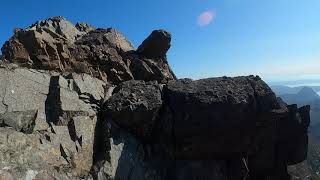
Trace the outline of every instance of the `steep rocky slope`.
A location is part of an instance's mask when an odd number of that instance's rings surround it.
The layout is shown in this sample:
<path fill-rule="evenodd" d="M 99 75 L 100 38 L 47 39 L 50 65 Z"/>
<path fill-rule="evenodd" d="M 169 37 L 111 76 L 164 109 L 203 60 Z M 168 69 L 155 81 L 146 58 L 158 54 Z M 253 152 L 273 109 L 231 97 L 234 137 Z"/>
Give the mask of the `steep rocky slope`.
<path fill-rule="evenodd" d="M 282 180 L 291 179 L 286 167 L 306 160 L 308 140 L 307 131 L 310 120 L 309 114 L 310 106 L 299 107 L 278 101 L 274 93 L 258 76 L 209 78 L 195 81 L 188 79 L 177 80 L 168 63 L 166 53 L 170 47 L 171 35 L 163 30 L 154 30 L 136 50 L 122 34 L 111 28 L 106 29 L 96 28 L 84 23 L 73 25 L 62 17 L 54 17 L 34 24 L 25 29 L 17 29 L 12 37 L 2 47 L 3 54 L 0 69 L 0 160 L 0 179 L 44 179 L 153 180 L 237 180 L 241 179 L 260 180 L 266 179 Z"/>

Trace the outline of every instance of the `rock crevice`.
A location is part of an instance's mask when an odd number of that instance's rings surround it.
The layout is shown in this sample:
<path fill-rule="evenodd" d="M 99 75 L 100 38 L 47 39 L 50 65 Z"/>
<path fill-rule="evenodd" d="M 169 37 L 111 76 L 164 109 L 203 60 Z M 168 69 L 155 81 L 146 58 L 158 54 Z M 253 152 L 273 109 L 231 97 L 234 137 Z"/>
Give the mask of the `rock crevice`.
<path fill-rule="evenodd" d="M 166 54 L 171 45 L 171 34 L 163 30 L 154 30 L 136 50 L 123 34 L 112 28 L 97 28 L 81 22 L 74 25 L 62 17 L 53 17 L 36 23 L 25 29 L 16 29 L 14 34 L 1 49 L 3 54 L 0 69 L 0 179 L 23 179 L 31 175 L 36 179 L 82 179 L 109 180 L 113 179 L 160 180 L 236 180 L 240 179 L 253 180 L 289 180 L 290 176 L 287 171 L 287 166 L 296 164 L 305 160 L 307 155 L 308 136 L 307 131 L 310 121 L 309 106 L 300 107 L 284 104 L 258 76 L 228 77 L 210 78 L 197 80 L 185 79 L 177 79 L 169 66 Z"/>

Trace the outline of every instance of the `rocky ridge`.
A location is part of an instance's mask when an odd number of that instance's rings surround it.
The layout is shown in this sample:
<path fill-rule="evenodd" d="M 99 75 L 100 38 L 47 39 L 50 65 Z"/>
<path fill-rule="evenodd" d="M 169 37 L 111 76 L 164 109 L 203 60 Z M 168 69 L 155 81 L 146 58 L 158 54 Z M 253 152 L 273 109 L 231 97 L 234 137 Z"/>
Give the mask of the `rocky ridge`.
<path fill-rule="evenodd" d="M 97 28 L 85 23 L 78 23 L 74 25 L 62 17 L 53 17 L 36 23 L 25 29 L 16 29 L 13 36 L 1 48 L 3 54 L 0 67 L 0 160 L 0 179 L 90 179 L 107 180 L 111 179 L 126 180 L 222 180 L 229 179 L 264 180 L 283 180 L 290 179 L 286 166 L 300 163 L 306 159 L 308 141 L 307 131 L 310 121 L 309 106 L 299 107 L 295 105 L 288 105 L 279 100 L 268 86 L 257 76 L 211 78 L 198 80 L 184 79 L 177 79 L 169 66 L 166 54 L 170 47 L 171 35 L 163 30 L 154 30 L 136 50 L 120 32 L 111 28 L 105 29 Z"/>

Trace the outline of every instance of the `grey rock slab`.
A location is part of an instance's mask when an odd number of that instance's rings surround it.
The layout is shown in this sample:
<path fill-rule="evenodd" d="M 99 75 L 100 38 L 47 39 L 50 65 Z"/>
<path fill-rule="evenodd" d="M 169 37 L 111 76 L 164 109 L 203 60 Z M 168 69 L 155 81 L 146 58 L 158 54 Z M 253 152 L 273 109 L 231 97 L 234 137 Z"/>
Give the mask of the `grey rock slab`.
<path fill-rule="evenodd" d="M 61 88 L 60 91 L 61 109 L 64 112 L 73 112 L 77 113 L 77 112 L 81 113 L 82 112 L 87 113 L 84 115 L 88 115 L 91 116 L 95 114 L 95 112 L 91 109 L 90 105 L 89 105 L 85 103 L 79 99 L 79 95 L 74 91 L 72 91 L 68 89 Z"/>
<path fill-rule="evenodd" d="M 37 116 L 37 110 L 31 110 L 27 111 L 22 111 L 8 112 L 4 114 L 0 115 L 0 121 L 7 126 L 9 126 L 13 128 L 18 131 L 21 131 L 26 133 L 30 133 L 33 131 L 35 124 L 35 120 Z"/>
<path fill-rule="evenodd" d="M 136 180 L 166 180 L 167 178 L 162 174 L 160 169 L 154 168 L 160 166 L 153 166 L 151 162 L 143 160 L 145 156 L 142 144 L 135 138 L 131 134 L 127 133 L 120 129 L 117 133 L 113 133 L 110 139 L 110 145 L 111 147 L 108 153 L 111 160 L 106 161 L 101 169 L 98 173 L 98 180 L 113 179 L 125 180 L 129 179 Z"/>
<path fill-rule="evenodd" d="M 75 136 L 77 137 L 76 145 L 81 146 L 79 147 L 78 148 L 78 152 L 74 159 L 74 163 L 75 163 L 78 170 L 82 172 L 86 173 L 90 172 L 93 162 L 94 139 L 95 133 L 96 117 L 92 119 L 92 118 L 85 116 L 76 116 L 78 117 L 73 117 L 72 121 L 73 122 L 69 124 L 69 129 L 74 129 Z M 70 125 L 72 126 L 74 127 L 70 127 Z"/>
<path fill-rule="evenodd" d="M 106 85 L 106 83 L 98 79 L 86 74 L 77 74 L 73 73 L 72 76 L 72 77 L 77 88 L 79 94 L 91 95 L 96 101 L 98 101 L 104 98 L 104 94 L 105 90 L 104 88 Z"/>
<path fill-rule="evenodd" d="M 49 124 L 46 121 L 46 115 L 44 110 L 39 110 L 38 109 L 37 114 L 35 121 L 35 124 L 33 130 L 34 131 L 44 131 L 48 129 L 49 128 Z"/>
<path fill-rule="evenodd" d="M 96 121 L 87 116 L 75 116 L 77 117 L 73 117 L 72 120 L 75 132 L 76 137 L 79 139 L 81 138 L 82 143 L 81 141 L 82 146 L 92 146 L 94 137 L 95 122 Z"/>
<path fill-rule="evenodd" d="M 50 85 L 50 93 L 46 101 L 46 116 L 49 117 L 49 121 L 59 125 L 67 125 L 70 120 L 75 116 L 93 116 L 97 113 L 91 108 L 91 106 L 80 99 L 79 94 L 75 91 L 73 91 L 68 82 L 64 77 L 60 76 L 53 76 Z"/>
<path fill-rule="evenodd" d="M 0 69 L 0 74 L 7 74 L 6 79 L 7 77 L 7 84 L 5 88 L 5 95 L 2 100 L 2 102 L 7 108 L 7 112 L 18 111 L 23 111 L 39 109 L 44 109 L 47 96 L 49 90 L 50 76 L 44 73 L 42 73 L 25 69 L 16 69 L 12 71 L 7 70 L 3 69 Z"/>
<path fill-rule="evenodd" d="M 0 115 L 7 113 L 20 112 L 20 114 L 24 114 L 33 111 L 45 112 L 45 104 L 47 97 L 48 92 L 49 94 L 50 75 L 45 72 L 40 72 L 36 70 L 30 69 L 16 69 L 0 68 L 0 79 L 1 83 L 0 92 Z M 42 115 L 41 122 L 39 118 L 36 118 L 36 122 L 30 122 L 31 119 L 29 118 L 17 120 L 20 116 L 15 117 L 17 118 L 10 117 L 17 121 L 7 122 L 8 125 L 15 126 L 16 130 L 20 130 L 22 123 L 23 125 L 35 123 L 36 127 L 40 123 L 45 124 L 46 120 L 46 116 L 42 114 Z M 16 122 L 16 126 L 12 123 Z M 37 114 L 40 116 L 41 114 Z"/>
<path fill-rule="evenodd" d="M 1 164 L 9 164 L 24 165 L 28 164 L 33 166 L 39 168 L 46 164 L 50 164 L 60 166 L 62 161 L 59 161 L 60 154 L 57 154 L 59 151 L 51 146 L 47 146 L 40 143 L 38 136 L 32 134 L 28 135 L 8 128 L 0 128 L 0 158 Z"/>

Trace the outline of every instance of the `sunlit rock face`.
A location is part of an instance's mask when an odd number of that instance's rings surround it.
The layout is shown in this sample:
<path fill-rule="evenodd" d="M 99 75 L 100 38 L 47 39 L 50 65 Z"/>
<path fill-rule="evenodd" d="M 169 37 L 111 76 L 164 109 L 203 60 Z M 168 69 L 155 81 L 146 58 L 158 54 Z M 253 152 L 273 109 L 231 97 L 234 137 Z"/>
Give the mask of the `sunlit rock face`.
<path fill-rule="evenodd" d="M 0 67 L 0 179 L 88 179 L 107 180 L 111 179 L 128 180 L 240 180 L 289 180 L 290 176 L 287 171 L 287 165 L 295 165 L 306 159 L 308 140 L 307 131 L 310 121 L 309 106 L 299 107 L 286 104 L 275 96 L 271 89 L 257 76 L 225 77 L 196 80 L 186 79 L 177 79 L 169 66 L 166 54 L 170 47 L 171 35 L 163 30 L 154 30 L 136 50 L 120 32 L 111 28 L 97 28 L 85 23 L 78 23 L 74 25 L 62 17 L 53 17 L 36 23 L 25 29 L 16 29 L 14 35 L 3 46 Z M 290 172 L 295 176 L 299 175 L 290 166 Z"/>
<path fill-rule="evenodd" d="M 166 53 L 170 47 L 171 36 L 168 32 L 161 30 L 153 32 L 142 44 L 136 52 L 134 48 L 130 42 L 121 33 L 116 30 L 111 28 L 103 29 L 94 27 L 84 23 L 77 23 L 75 26 L 63 17 L 53 17 L 36 23 L 25 29 L 16 29 L 12 38 L 7 41 L 2 48 L 3 58 L 9 61 L 23 67 L 48 70 L 52 70 L 60 72 L 68 72 L 85 73 L 114 84 L 133 79 L 141 79 L 156 80 L 160 82 L 165 82 L 176 78 L 172 71 L 171 71 L 166 59 Z M 161 52 L 154 56 L 150 56 L 156 52 Z"/>

